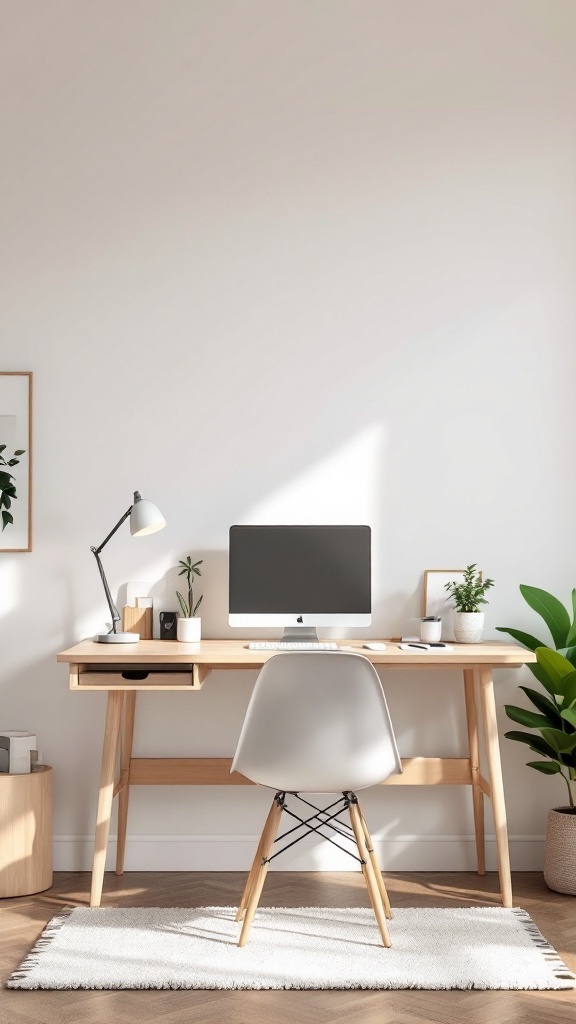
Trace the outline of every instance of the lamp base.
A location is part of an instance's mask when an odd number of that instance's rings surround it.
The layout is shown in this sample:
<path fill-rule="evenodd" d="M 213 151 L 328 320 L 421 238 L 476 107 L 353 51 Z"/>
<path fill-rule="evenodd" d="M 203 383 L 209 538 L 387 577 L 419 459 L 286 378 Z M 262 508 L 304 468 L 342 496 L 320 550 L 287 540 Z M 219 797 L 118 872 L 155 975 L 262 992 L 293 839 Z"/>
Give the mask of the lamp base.
<path fill-rule="evenodd" d="M 128 632 L 115 632 L 110 633 L 100 634 L 94 638 L 96 642 L 105 643 L 135 643 L 140 640 L 140 636 L 138 633 Z"/>

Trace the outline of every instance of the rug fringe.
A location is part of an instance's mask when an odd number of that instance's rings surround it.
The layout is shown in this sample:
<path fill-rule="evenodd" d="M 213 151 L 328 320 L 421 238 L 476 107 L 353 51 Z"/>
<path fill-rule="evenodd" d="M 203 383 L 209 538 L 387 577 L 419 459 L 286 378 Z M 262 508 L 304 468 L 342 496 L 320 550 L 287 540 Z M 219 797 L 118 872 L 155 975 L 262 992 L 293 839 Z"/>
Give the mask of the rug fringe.
<path fill-rule="evenodd" d="M 20 988 L 19 982 L 26 979 L 29 972 L 38 965 L 39 954 L 46 950 L 58 932 L 77 908 L 72 905 L 62 908 L 59 914 L 51 919 L 43 930 L 34 946 L 15 972 L 11 975 L 6 984 L 6 988 Z"/>
<path fill-rule="evenodd" d="M 521 924 L 532 940 L 535 946 L 542 952 L 543 956 L 556 978 L 560 980 L 570 980 L 576 983 L 576 976 L 566 965 L 562 960 L 556 950 L 542 934 L 526 910 L 519 908 L 512 908 L 512 912 Z"/>

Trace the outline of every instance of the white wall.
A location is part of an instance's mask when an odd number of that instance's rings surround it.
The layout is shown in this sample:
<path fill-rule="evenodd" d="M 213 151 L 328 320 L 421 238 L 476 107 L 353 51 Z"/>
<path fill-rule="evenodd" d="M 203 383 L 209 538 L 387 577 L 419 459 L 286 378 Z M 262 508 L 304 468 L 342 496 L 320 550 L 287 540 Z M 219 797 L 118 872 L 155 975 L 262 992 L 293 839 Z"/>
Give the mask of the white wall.
<path fill-rule="evenodd" d="M 567 600 L 574 581 L 574 482 L 576 5 L 570 0 L 184 0 L 2 0 L 3 275 L 1 368 L 35 371 L 35 536 L 32 554 L 0 555 L 1 726 L 35 730 L 55 774 L 56 866 L 88 865 L 105 701 L 102 694 L 71 694 L 55 653 L 101 627 L 106 605 L 89 546 L 102 540 L 138 488 L 163 508 L 169 529 L 139 542 L 118 534 L 105 553 L 113 590 L 129 579 L 155 578 L 158 607 L 175 607 L 175 563 L 188 552 L 205 559 L 204 635 L 227 636 L 226 545 L 231 522 L 366 521 L 374 528 L 375 614 L 369 636 L 397 634 L 418 614 L 423 569 L 478 562 L 497 582 L 488 611 L 488 637 L 499 623 L 536 627 L 516 588 L 521 581 L 543 586 Z M 256 789 L 143 788 L 131 796 L 128 867 L 245 867 L 268 799 Z M 471 866 L 471 800 L 463 789 L 370 791 L 365 806 L 390 868 Z M 199 694 L 144 695 L 138 709 L 135 754 L 226 755 L 233 750 L 254 676 L 217 672 Z M 463 712 L 458 682 L 437 672 L 409 683 L 403 674 L 385 676 L 402 753 L 463 753 Z M 522 749 L 505 740 L 503 757 L 514 866 L 539 866 L 546 810 L 564 799 L 561 783 L 525 769 Z M 282 862 L 284 868 L 333 864 L 330 853 L 314 844 Z M 498 705 L 515 699 L 524 671 L 498 672 Z"/>

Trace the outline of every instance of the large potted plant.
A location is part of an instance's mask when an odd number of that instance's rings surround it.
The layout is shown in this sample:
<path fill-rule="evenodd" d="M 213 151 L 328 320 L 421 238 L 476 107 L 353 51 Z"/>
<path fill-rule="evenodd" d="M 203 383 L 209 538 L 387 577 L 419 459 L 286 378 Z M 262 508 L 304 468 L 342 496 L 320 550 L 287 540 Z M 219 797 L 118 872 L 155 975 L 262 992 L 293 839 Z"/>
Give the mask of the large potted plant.
<path fill-rule="evenodd" d="M 524 743 L 543 760 L 529 761 L 528 766 L 546 775 L 562 777 L 567 787 L 568 804 L 552 808 L 548 813 L 544 875 L 547 885 L 553 890 L 576 895 L 576 685 L 576 590 L 572 591 L 573 621 L 559 599 L 538 588 L 521 585 L 520 590 L 530 607 L 541 615 L 549 629 L 554 643 L 555 650 L 530 634 L 508 627 L 498 627 L 499 631 L 508 633 L 523 646 L 535 651 L 538 663 L 528 666 L 546 693 L 520 686 L 538 712 L 506 704 L 505 710 L 511 720 L 527 728 L 530 732 L 514 730 L 505 734 L 507 738 Z"/>
<path fill-rule="evenodd" d="M 190 557 L 188 556 L 185 560 L 179 560 L 179 571 L 178 576 L 186 576 L 186 596 L 177 591 L 177 597 L 182 613 L 177 622 L 177 640 L 184 642 L 198 642 L 201 638 L 201 618 L 196 614 L 203 599 L 202 594 L 195 603 L 193 589 L 196 576 L 200 578 L 202 574 L 199 568 L 203 561 L 202 559 L 193 564 Z"/>
<path fill-rule="evenodd" d="M 478 643 L 482 638 L 484 630 L 484 613 L 480 607 L 488 603 L 484 595 L 495 583 L 490 579 L 483 580 L 480 572 L 476 570 L 476 562 L 467 567 L 463 574 L 464 580 L 460 583 L 453 581 L 445 584 L 445 588 L 452 599 L 455 607 L 454 624 L 454 634 L 456 642 L 465 643 Z"/>

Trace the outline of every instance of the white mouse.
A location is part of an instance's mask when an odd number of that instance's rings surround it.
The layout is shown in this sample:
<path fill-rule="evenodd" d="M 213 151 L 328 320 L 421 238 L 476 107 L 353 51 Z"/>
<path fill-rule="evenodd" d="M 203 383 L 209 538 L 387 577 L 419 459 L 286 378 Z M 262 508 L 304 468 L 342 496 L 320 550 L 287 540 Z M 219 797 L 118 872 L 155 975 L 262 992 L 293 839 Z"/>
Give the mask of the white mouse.
<path fill-rule="evenodd" d="M 363 648 L 373 651 L 382 651 L 386 649 L 386 644 L 379 642 L 370 642 L 362 644 Z"/>

